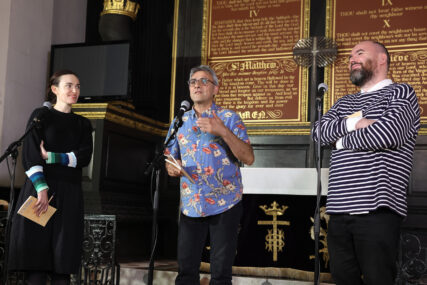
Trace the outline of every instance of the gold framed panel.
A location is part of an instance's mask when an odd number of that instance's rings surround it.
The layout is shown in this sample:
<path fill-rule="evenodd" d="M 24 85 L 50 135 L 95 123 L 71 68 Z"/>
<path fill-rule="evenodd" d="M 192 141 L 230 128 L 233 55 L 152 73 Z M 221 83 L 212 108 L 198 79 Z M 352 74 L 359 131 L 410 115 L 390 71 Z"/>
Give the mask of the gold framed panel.
<path fill-rule="evenodd" d="M 139 114 L 133 111 L 132 107 L 129 103 L 120 101 L 113 101 L 108 103 L 77 103 L 73 105 L 73 112 L 92 120 L 104 120 L 112 122 L 116 124 L 140 131 L 153 135 L 166 136 L 168 129 L 168 124 L 161 122 Z"/>
<path fill-rule="evenodd" d="M 298 39 L 308 37 L 310 21 L 310 0 L 290 1 L 298 3 L 298 33 L 295 39 L 288 40 L 279 48 L 269 45 L 252 46 L 248 44 L 243 54 L 235 51 L 224 52 L 226 39 L 222 36 L 223 41 L 212 41 L 212 33 L 213 5 L 229 8 L 228 13 L 233 9 L 241 11 L 245 11 L 246 15 L 251 17 L 260 12 L 264 8 L 272 8 L 268 2 L 251 0 L 245 1 L 236 1 L 231 4 L 227 1 L 205 0 L 204 7 L 201 54 L 202 64 L 210 64 L 217 73 L 220 80 L 221 88 L 216 100 L 219 105 L 233 110 L 240 114 L 243 120 L 248 127 L 248 133 L 252 135 L 310 135 L 310 124 L 307 120 L 308 98 L 308 69 L 296 65 L 292 57 L 292 48 Z M 280 16 L 261 19 L 260 22 L 274 25 L 276 19 L 293 18 L 295 26 L 295 15 L 280 14 Z M 245 100 L 241 100 L 236 104 L 236 88 L 245 88 L 239 92 L 248 94 Z M 256 70 L 249 75 L 237 67 L 244 65 L 249 69 Z M 262 74 L 260 66 L 267 66 L 269 63 L 275 66 Z M 243 18 L 233 18 L 225 21 L 245 23 Z M 251 89 L 257 90 L 258 97 L 252 96 Z M 287 77 L 285 72 L 294 73 L 294 75 Z M 281 82 L 288 80 L 288 85 L 284 86 Z M 269 74 L 279 74 L 282 70 L 281 75 L 274 77 Z M 290 88 L 292 93 L 286 93 L 286 88 Z M 272 89 L 267 88 L 268 84 L 272 84 Z M 240 80 L 245 81 L 245 86 L 241 84 Z M 218 27 L 217 38 L 221 32 Z M 294 79 L 290 83 L 289 78 Z M 234 32 L 228 30 L 229 34 Z M 253 11 L 250 7 L 255 7 Z M 256 7 L 261 7 L 258 11 Z M 215 49 L 211 48 L 215 44 Z"/>
<path fill-rule="evenodd" d="M 171 80 L 170 101 L 170 116 L 169 121 L 172 122 L 174 118 L 175 99 L 176 79 L 176 61 L 177 57 L 178 35 L 178 30 L 179 10 L 180 0 L 175 0 L 174 5 L 174 19 L 173 32 L 172 53 Z"/>
<path fill-rule="evenodd" d="M 330 86 L 329 91 L 326 95 L 324 108 L 325 112 L 340 98 L 345 95 L 357 92 L 357 88 L 350 83 L 348 73 L 348 55 L 354 45 L 363 40 L 376 40 L 387 46 L 391 59 L 389 77 L 395 82 L 402 82 L 410 84 L 414 89 L 418 97 L 421 113 L 421 125 L 427 124 L 427 72 L 427 27 L 424 20 L 427 15 L 427 7 L 424 0 L 383 0 L 379 1 L 361 0 L 356 7 L 344 0 L 326 0 L 326 36 L 332 39 L 338 43 L 338 55 L 335 63 L 325 69 L 325 81 Z M 423 126 L 419 133 L 423 135 L 427 134 L 427 129 Z"/>

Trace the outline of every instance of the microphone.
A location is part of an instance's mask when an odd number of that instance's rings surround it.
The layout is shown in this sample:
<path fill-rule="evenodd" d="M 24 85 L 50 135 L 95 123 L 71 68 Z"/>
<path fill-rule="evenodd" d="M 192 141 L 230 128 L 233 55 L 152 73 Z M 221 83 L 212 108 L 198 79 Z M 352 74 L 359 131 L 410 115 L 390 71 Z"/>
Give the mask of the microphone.
<path fill-rule="evenodd" d="M 46 100 L 43 104 L 43 107 L 45 107 L 50 110 L 51 108 L 52 110 L 52 106 L 51 102 L 47 101 Z"/>
<path fill-rule="evenodd" d="M 178 128 L 182 126 L 183 123 L 182 118 L 183 114 L 190 109 L 191 104 L 186 100 L 185 100 L 181 102 L 181 106 L 177 113 L 177 114 L 174 120 L 174 127 L 171 132 L 170 134 L 170 138 L 172 138 L 178 130 Z M 167 145 L 166 143 L 165 145 Z"/>
<path fill-rule="evenodd" d="M 321 96 L 326 92 L 328 91 L 328 87 L 327 84 L 323 83 L 320 83 L 318 86 L 318 94 Z"/>
<path fill-rule="evenodd" d="M 49 101 L 45 101 L 43 104 L 43 108 L 44 107 L 36 117 L 34 117 L 33 121 L 36 123 L 40 123 L 43 119 L 45 115 L 49 112 L 50 109 L 52 109 L 52 105 Z"/>
<path fill-rule="evenodd" d="M 178 112 L 177 111 L 176 119 L 180 121 L 182 120 L 182 117 L 184 113 L 190 109 L 191 104 L 186 100 L 185 100 L 181 102 L 181 106 Z"/>

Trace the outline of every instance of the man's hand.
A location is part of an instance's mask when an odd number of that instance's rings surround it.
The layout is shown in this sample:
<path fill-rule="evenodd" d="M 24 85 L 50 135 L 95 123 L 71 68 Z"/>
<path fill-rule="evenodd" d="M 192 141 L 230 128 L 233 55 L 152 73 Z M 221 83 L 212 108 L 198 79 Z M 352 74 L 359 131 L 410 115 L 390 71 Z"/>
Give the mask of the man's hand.
<path fill-rule="evenodd" d="M 200 129 L 202 132 L 206 132 L 214 135 L 217 136 L 223 137 L 226 133 L 227 129 L 222 120 L 216 115 L 215 111 L 212 111 L 213 117 L 214 118 L 210 118 L 204 117 L 206 118 L 200 118 L 196 121 L 197 125 Z"/>
<path fill-rule="evenodd" d="M 165 162 L 165 166 L 169 176 L 174 177 L 180 177 L 182 175 L 181 171 L 176 168 L 176 167 L 167 162 Z M 176 159 L 177 164 L 181 166 L 182 168 L 182 164 L 181 160 Z"/>
<path fill-rule="evenodd" d="M 47 160 L 48 159 L 48 155 L 47 152 L 44 147 L 44 141 L 42 140 L 40 145 L 41 155 L 44 160 Z"/>
<path fill-rule="evenodd" d="M 38 216 L 39 216 L 47 211 L 49 203 L 48 202 L 47 189 L 38 192 L 38 200 L 33 207 L 34 211 L 34 213 Z"/>
<path fill-rule="evenodd" d="M 222 138 L 231 150 L 235 157 L 239 160 L 248 165 L 252 165 L 254 161 L 254 157 L 253 150 L 250 144 L 245 142 L 241 140 L 225 126 L 222 120 L 216 115 L 215 111 L 212 110 L 213 118 L 199 118 L 197 121 L 197 125 L 201 131 L 209 133 Z"/>
<path fill-rule="evenodd" d="M 356 130 L 368 127 L 369 126 L 376 122 L 377 120 L 363 118 L 359 120 L 356 124 L 356 127 L 355 125 Z"/>

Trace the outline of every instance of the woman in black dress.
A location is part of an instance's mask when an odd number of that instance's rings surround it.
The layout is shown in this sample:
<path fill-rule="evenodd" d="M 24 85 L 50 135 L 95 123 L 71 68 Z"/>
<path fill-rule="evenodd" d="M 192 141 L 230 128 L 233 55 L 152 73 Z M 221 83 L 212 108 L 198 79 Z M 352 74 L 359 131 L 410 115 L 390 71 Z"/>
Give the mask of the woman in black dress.
<path fill-rule="evenodd" d="M 44 227 L 20 215 L 15 212 L 12 219 L 11 236 L 8 268 L 12 270 L 25 271 L 27 284 L 46 284 L 48 274 L 51 278 L 51 284 L 70 284 L 70 274 L 77 273 L 80 264 L 82 249 L 84 213 L 82 191 L 82 167 L 87 166 L 91 160 L 92 152 L 92 128 L 89 120 L 72 112 L 72 104 L 76 103 L 80 93 L 80 85 L 78 77 L 71 71 L 64 70 L 56 72 L 51 78 L 48 93 L 48 100 L 55 102 L 54 108 L 48 110 L 44 107 L 34 110 L 29 120 L 29 125 L 37 117 L 40 121 L 39 126 L 32 131 L 26 138 L 23 145 L 23 165 L 27 174 L 27 178 L 18 198 L 16 209 L 18 209 L 30 195 L 37 197 L 38 201 L 35 205 L 34 212 L 39 215 L 47 210 L 49 197 L 54 196 L 49 204 L 58 209 Z"/>

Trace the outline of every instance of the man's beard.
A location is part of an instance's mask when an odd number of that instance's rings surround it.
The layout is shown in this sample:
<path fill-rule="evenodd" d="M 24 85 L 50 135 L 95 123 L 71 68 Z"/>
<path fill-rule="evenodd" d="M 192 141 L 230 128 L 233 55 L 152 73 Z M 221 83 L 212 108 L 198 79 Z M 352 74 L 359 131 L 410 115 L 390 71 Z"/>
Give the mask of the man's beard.
<path fill-rule="evenodd" d="M 370 60 L 366 61 L 367 69 L 362 63 L 358 63 L 362 66 L 360 67 L 362 68 L 353 70 L 350 73 L 350 79 L 353 84 L 357 86 L 362 86 L 372 78 L 373 74 L 372 65 Z"/>

